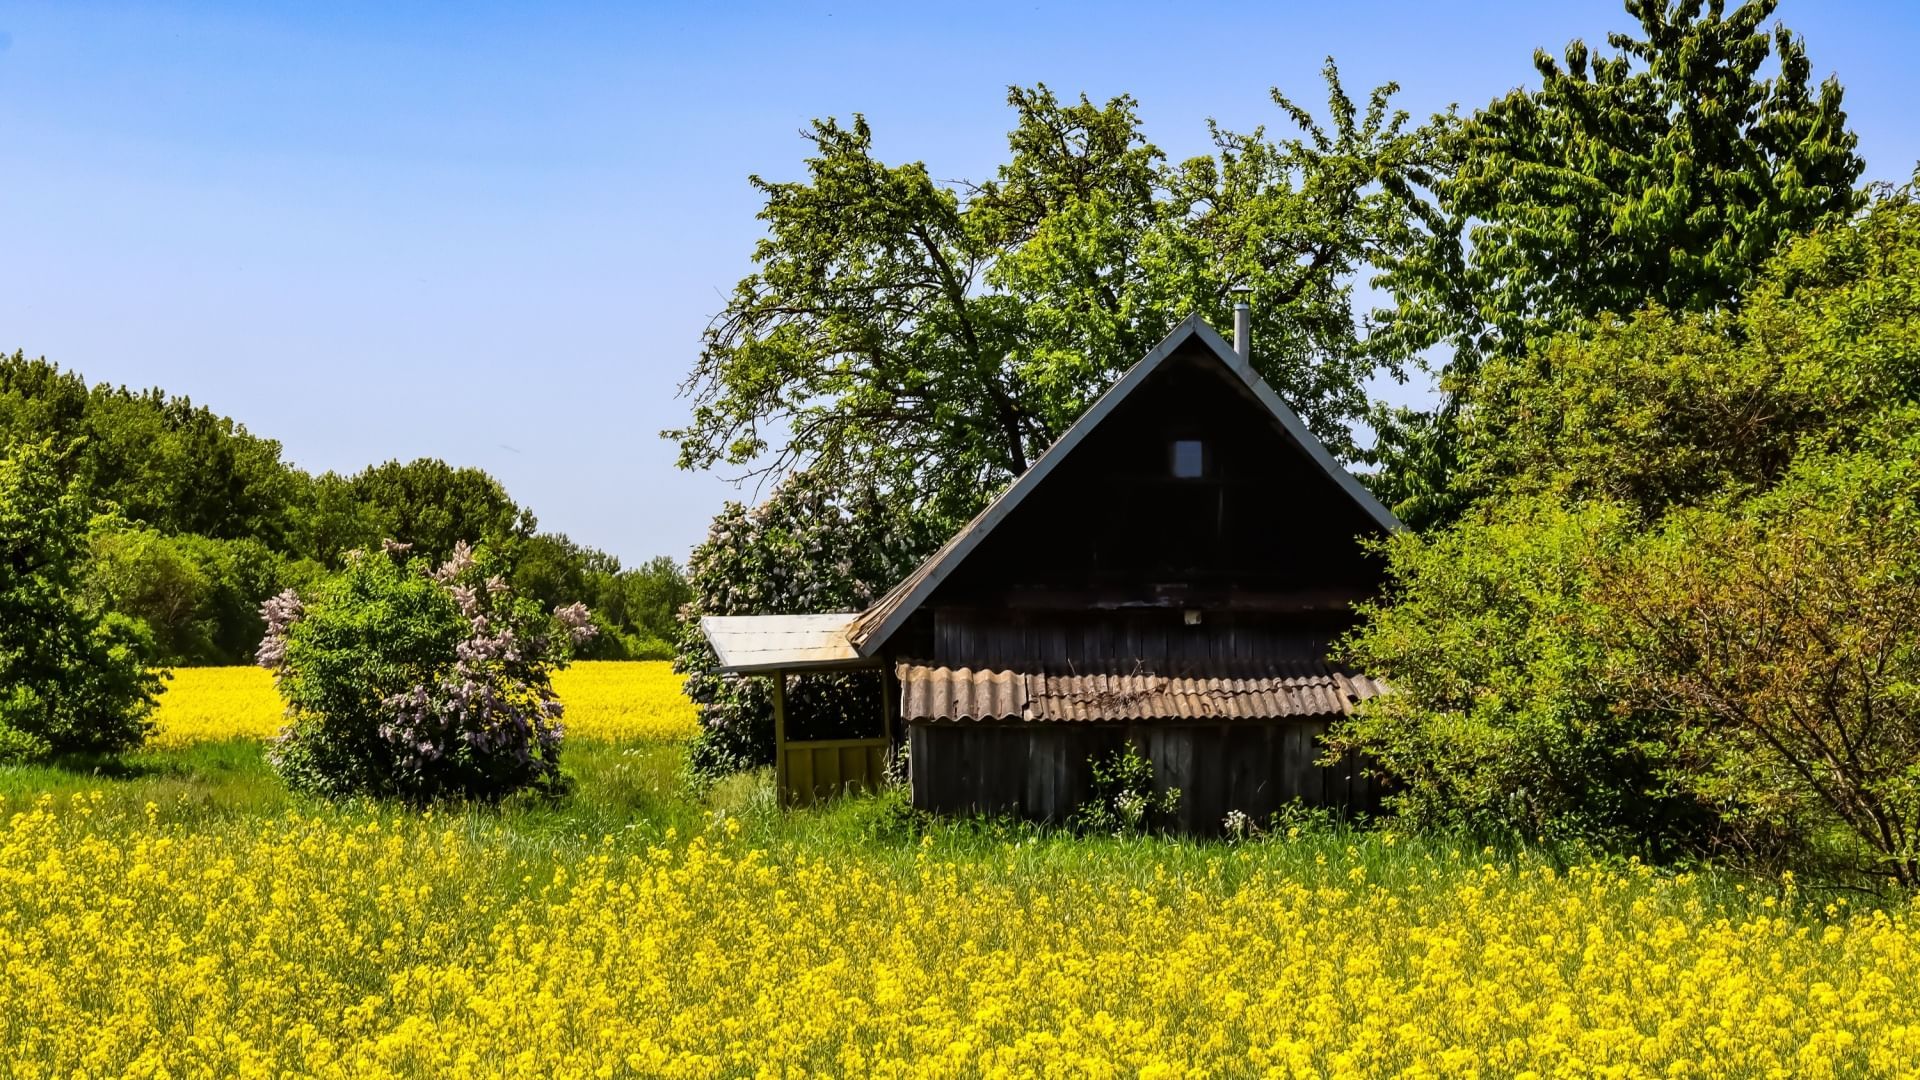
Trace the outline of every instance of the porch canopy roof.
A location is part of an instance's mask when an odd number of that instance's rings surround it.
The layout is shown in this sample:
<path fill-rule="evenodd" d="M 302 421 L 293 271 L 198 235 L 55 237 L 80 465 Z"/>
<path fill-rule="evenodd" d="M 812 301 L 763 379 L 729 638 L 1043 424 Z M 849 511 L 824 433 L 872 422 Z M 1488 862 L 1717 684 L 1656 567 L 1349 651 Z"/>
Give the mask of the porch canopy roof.
<path fill-rule="evenodd" d="M 880 667 L 880 658 L 862 657 L 847 640 L 847 627 L 858 616 L 856 612 L 796 615 L 704 616 L 700 627 L 714 648 L 723 673 L 739 674 L 788 670 L 825 670 Z"/>

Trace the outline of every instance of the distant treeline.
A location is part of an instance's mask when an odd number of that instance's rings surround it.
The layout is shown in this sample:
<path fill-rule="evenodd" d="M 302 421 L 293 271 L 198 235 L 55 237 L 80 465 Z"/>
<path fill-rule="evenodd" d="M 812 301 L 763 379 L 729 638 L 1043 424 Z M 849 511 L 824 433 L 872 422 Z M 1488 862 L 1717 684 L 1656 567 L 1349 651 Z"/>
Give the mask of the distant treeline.
<path fill-rule="evenodd" d="M 428 458 L 373 466 L 349 477 L 331 472 L 313 475 L 285 462 L 279 442 L 255 435 L 243 425 L 157 388 L 139 391 L 104 384 L 89 386 L 81 374 L 19 352 L 0 358 L 0 449 L 28 442 L 51 442 L 72 479 L 80 479 L 97 509 L 89 531 L 88 589 L 107 606 L 147 625 L 159 661 L 170 664 L 247 663 L 261 637 L 260 603 L 283 588 L 299 586 L 340 565 L 346 553 L 393 538 L 438 561 L 460 540 L 489 543 L 510 556 L 515 588 L 548 607 L 585 601 L 603 630 L 588 651 L 595 658 L 660 658 L 670 656 L 675 614 L 688 595 L 680 568 L 667 556 L 624 569 L 617 558 L 556 533 L 538 531 L 536 517 L 484 471 Z"/>

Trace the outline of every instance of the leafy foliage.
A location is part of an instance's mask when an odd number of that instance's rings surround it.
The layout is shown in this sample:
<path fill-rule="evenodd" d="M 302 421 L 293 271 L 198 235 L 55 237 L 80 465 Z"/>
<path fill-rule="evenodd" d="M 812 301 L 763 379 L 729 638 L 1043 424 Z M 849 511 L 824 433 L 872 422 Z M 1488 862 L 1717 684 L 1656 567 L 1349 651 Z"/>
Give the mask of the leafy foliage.
<path fill-rule="evenodd" d="M 1563 330 L 1605 315 L 1631 313 L 1652 302 L 1665 310 L 1695 315 L 1739 305 L 1752 279 L 1784 240 L 1844 217 L 1863 201 L 1854 186 L 1863 169 L 1834 78 L 1814 86 L 1802 41 L 1785 28 L 1761 29 L 1777 0 L 1749 0 L 1728 13 L 1722 1 L 1627 0 L 1639 34 L 1609 33 L 1610 54 L 1572 41 L 1561 60 L 1537 51 L 1538 88 L 1515 90 L 1447 128 L 1439 143 L 1447 165 L 1432 188 L 1438 229 L 1381 279 L 1400 301 L 1388 334 L 1410 349 L 1442 341 L 1454 350 L 1442 380 L 1450 398 L 1437 414 L 1381 416 L 1381 488 L 1407 520 L 1420 523 L 1451 518 L 1465 505 L 1451 474 L 1473 458 L 1459 443 L 1458 422 L 1479 402 L 1479 367 L 1491 357 L 1518 358 Z"/>
<path fill-rule="evenodd" d="M 1745 831 L 1773 845 L 1786 837 L 1805 861 L 1833 857 L 1829 833 L 1837 829 L 1847 838 L 1837 850 L 1854 868 L 1889 877 L 1908 889 L 1920 884 L 1920 557 L 1912 542 L 1920 527 L 1920 408 L 1909 406 L 1870 426 L 1856 452 L 1806 456 L 1779 486 L 1736 511 L 1706 510 L 1676 514 L 1647 546 L 1647 552 L 1609 590 L 1608 602 L 1631 646 L 1624 654 L 1638 697 L 1675 715 L 1680 725 L 1675 783 L 1728 810 Z"/>
<path fill-rule="evenodd" d="M 1696 504 L 1720 495 L 1757 492 L 1782 477 L 1804 440 L 1844 443 L 1889 403 L 1920 397 L 1920 210 L 1904 190 L 1885 194 L 1857 221 L 1790 242 L 1753 283 L 1739 311 L 1695 316 L 1651 307 L 1628 318 L 1607 320 L 1583 334 L 1563 336 L 1524 356 L 1491 358 L 1482 372 L 1475 405 L 1464 426 L 1470 461 L 1465 488 L 1486 493 L 1551 493 L 1561 497 L 1619 499 L 1652 518 L 1671 506 Z"/>
<path fill-rule="evenodd" d="M 16 351 L 11 357 L 0 355 L 0 444 L 43 440 L 64 451 L 59 464 L 64 477 L 82 480 L 89 499 L 118 507 L 125 516 L 170 534 L 193 533 L 220 539 L 255 539 L 283 547 L 295 531 L 293 508 L 299 481 L 281 462 L 279 443 L 252 435 L 244 426 L 156 389 L 136 392 L 103 384 L 90 388 L 78 374 Z"/>
<path fill-rule="evenodd" d="M 324 570 L 311 560 L 291 562 L 256 539 L 218 540 L 191 533 L 169 535 L 110 516 L 96 519 L 89 533 L 90 556 L 86 575 L 87 592 L 98 604 L 144 624 L 152 635 L 156 659 L 171 665 L 218 664 L 252 653 L 265 627 L 258 613 L 260 598 L 310 582 Z"/>
<path fill-rule="evenodd" d="M 438 569 L 419 557 L 403 561 L 406 545 L 390 544 L 380 553 L 359 555 L 304 602 L 290 590 L 267 602 L 262 613 L 269 627 L 258 660 L 273 671 L 288 708 L 289 724 L 272 752 L 273 763 L 291 786 L 331 797 L 370 795 L 420 803 L 447 798 L 495 801 L 526 788 L 556 788 L 562 707 L 551 686 L 551 672 L 566 663 L 571 644 L 594 633 L 583 607 L 560 609 L 550 621 L 532 602 L 514 595 L 494 557 L 459 544 Z"/>
<path fill-rule="evenodd" d="M 1916 882 L 1920 751 L 1911 705 L 1915 648 L 1913 524 L 1920 491 L 1911 474 L 1920 444 L 1920 210 L 1905 191 L 1884 196 L 1856 221 L 1791 242 L 1768 265 L 1739 312 L 1702 316 L 1650 311 L 1552 342 L 1532 357 L 1490 362 L 1480 409 L 1505 413 L 1481 460 L 1488 493 L 1458 523 L 1424 537 L 1396 536 L 1388 546 L 1393 587 L 1347 644 L 1350 657 L 1396 689 L 1336 731 L 1335 745 L 1362 750 L 1401 785 L 1396 807 L 1416 822 L 1587 840 L 1611 847 L 1706 854 Z"/>
<path fill-rule="evenodd" d="M 81 587 L 88 509 L 82 484 L 60 479 L 60 460 L 47 442 L 23 444 L 0 458 L 0 761 L 73 753 L 113 753 L 135 747 L 144 739 L 160 684 L 145 663 L 150 646 L 136 625 L 123 617 L 102 612 L 88 602 Z"/>
<path fill-rule="evenodd" d="M 788 475 L 765 502 L 753 508 L 729 501 L 689 560 L 689 578 L 694 597 L 685 607 L 675 668 L 687 675 L 686 694 L 698 706 L 701 731 L 690 753 L 695 774 L 709 778 L 772 761 L 774 746 L 770 691 L 765 678 L 725 676 L 698 623 L 703 615 L 819 613 L 860 610 L 906 574 L 944 537 L 944 530 L 869 488 L 846 495 L 842 486 L 810 470 Z M 872 674 L 792 676 L 787 689 L 787 726 L 791 738 L 869 736 L 877 724 L 880 692 Z"/>
<path fill-rule="evenodd" d="M 918 163 L 890 167 L 875 158 L 866 120 L 814 122 L 804 182 L 753 181 L 766 198 L 756 268 L 708 328 L 701 357 L 685 386 L 694 402 L 691 424 L 674 432 L 684 467 L 736 466 L 760 474 L 806 466 L 850 484 L 882 487 L 944 516 L 963 516 L 1027 465 L 1121 372 L 1190 311 L 1226 319 L 1234 287 L 1250 288 L 1255 314 L 1254 365 L 1336 451 L 1351 451 L 1350 423 L 1366 411 L 1361 384 L 1384 360 L 1356 328 L 1347 279 L 1362 265 L 1411 238 L 1412 189 L 1425 180 L 1429 138 L 1388 107 L 1392 86 L 1375 91 L 1363 110 L 1347 97 L 1329 63 L 1329 125 L 1274 94 L 1299 136 L 1285 140 L 1213 130 L 1216 153 L 1174 166 L 1142 135 L 1133 98 L 1065 103 L 1043 86 L 1009 92 L 1017 118 L 1008 161 L 989 182 L 943 187 Z"/>
<path fill-rule="evenodd" d="M 455 468 L 438 459 L 420 459 L 407 463 L 392 461 L 365 470 L 350 481 L 358 502 L 374 509 L 379 530 L 377 534 L 412 546 L 420 555 L 436 562 L 450 557 L 457 544 L 471 541 L 496 546 L 532 537 L 537 523 L 531 513 L 515 504 L 498 481 L 477 468 Z"/>
<path fill-rule="evenodd" d="M 1177 810 L 1181 793 L 1179 788 L 1171 787 L 1156 793 L 1153 763 L 1130 741 L 1121 749 L 1091 762 L 1092 796 L 1074 812 L 1070 824 L 1080 831 L 1120 835 L 1142 832 L 1153 820 L 1166 818 Z"/>
<path fill-rule="evenodd" d="M 80 484 L 89 507 L 101 516 L 92 529 L 87 591 L 96 601 L 146 627 L 155 644 L 154 661 L 168 665 L 242 662 L 260 639 L 259 603 L 287 587 L 302 587 L 327 568 L 339 568 L 344 553 L 396 538 L 426 555 L 444 559 L 463 536 L 490 539 L 518 566 L 513 584 L 549 607 L 584 602 L 593 606 L 604 631 L 590 647 L 601 658 L 666 658 L 686 587 L 671 559 L 626 572 L 612 557 L 556 534 L 537 533 L 537 520 L 486 473 L 432 459 L 386 463 L 347 478 L 331 472 L 314 477 L 282 461 L 279 443 L 252 435 L 245 427 L 162 391 L 90 386 L 78 374 L 17 353 L 0 357 L 0 443 L 48 440 L 58 449 L 60 474 Z"/>
<path fill-rule="evenodd" d="M 1481 511 L 1430 537 L 1399 533 L 1387 544 L 1393 590 L 1364 609 L 1365 623 L 1343 645 L 1350 663 L 1388 679 L 1394 690 L 1334 729 L 1328 740 L 1331 753 L 1362 750 L 1397 783 L 1388 805 L 1414 826 L 1524 839 L 1663 851 L 1700 847 L 1711 821 L 1686 797 L 1674 797 L 1661 777 L 1670 760 L 1655 716 L 1623 706 L 1603 601 L 1614 565 L 1634 539 L 1633 517 L 1617 504 L 1566 505 L 1536 498 Z"/>

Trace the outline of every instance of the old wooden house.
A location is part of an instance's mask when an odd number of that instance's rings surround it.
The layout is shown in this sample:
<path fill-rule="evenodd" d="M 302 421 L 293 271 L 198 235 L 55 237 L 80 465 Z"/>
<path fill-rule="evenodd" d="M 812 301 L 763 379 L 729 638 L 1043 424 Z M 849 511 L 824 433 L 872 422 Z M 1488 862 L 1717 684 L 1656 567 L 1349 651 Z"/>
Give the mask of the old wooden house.
<path fill-rule="evenodd" d="M 1379 588 L 1382 568 L 1362 541 L 1400 527 L 1394 517 L 1334 458 L 1246 361 L 1244 317 L 1233 347 L 1197 318 L 1188 319 L 1127 373 L 1022 476 L 908 577 L 864 612 L 707 618 L 703 625 L 726 670 L 774 678 L 779 782 L 784 799 L 800 802 L 876 783 L 888 748 L 905 741 L 914 805 L 933 811 L 1007 813 L 1061 821 L 1090 796 L 1091 762 L 1131 742 L 1153 762 L 1157 786 L 1181 789 L 1175 827 L 1216 832 L 1231 810 L 1259 820 L 1292 800 L 1335 806 L 1370 806 L 1376 795 L 1352 761 L 1322 766 L 1317 741 L 1329 723 L 1383 688 L 1367 676 L 1328 665 L 1328 643 L 1353 624 L 1353 605 Z M 788 674 L 879 668 L 883 687 L 870 739 L 789 740 L 782 715 Z"/>

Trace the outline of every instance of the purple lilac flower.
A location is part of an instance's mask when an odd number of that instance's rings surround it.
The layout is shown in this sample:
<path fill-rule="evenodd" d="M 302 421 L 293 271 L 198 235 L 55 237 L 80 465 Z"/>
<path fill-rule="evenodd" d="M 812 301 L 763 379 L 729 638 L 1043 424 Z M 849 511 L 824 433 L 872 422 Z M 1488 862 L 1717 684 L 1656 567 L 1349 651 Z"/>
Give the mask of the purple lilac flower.
<path fill-rule="evenodd" d="M 562 607 L 556 607 L 553 613 L 555 618 L 565 627 L 574 643 L 579 644 L 592 639 L 598 632 L 598 628 L 593 624 L 589 610 L 581 601 Z"/>
<path fill-rule="evenodd" d="M 476 589 L 466 585 L 453 585 L 449 590 L 463 616 L 471 620 L 480 614 L 479 596 Z"/>
<path fill-rule="evenodd" d="M 287 589 L 265 601 L 261 607 L 261 615 L 266 624 L 266 632 L 256 652 L 256 660 L 260 667 L 277 670 L 285 661 L 288 631 L 304 610 L 296 591 Z"/>

